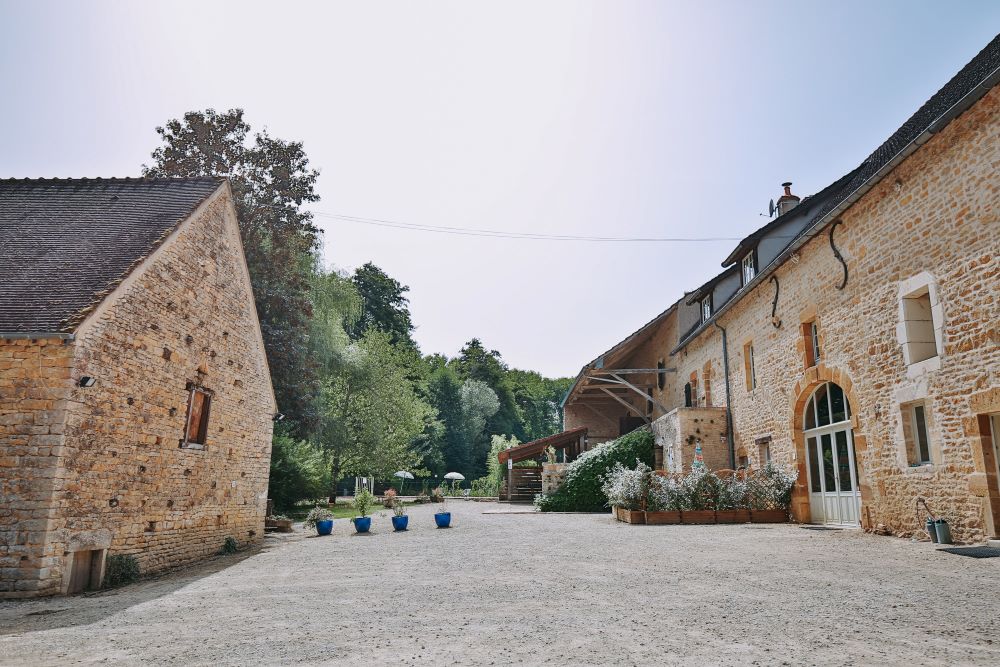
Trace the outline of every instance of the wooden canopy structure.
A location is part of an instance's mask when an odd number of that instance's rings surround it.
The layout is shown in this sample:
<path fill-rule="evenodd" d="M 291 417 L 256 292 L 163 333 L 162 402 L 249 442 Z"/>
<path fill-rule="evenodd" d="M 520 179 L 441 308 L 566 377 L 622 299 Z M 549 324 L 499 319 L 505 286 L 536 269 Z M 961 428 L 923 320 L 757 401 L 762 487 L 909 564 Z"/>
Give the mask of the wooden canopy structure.
<path fill-rule="evenodd" d="M 588 429 L 584 426 L 516 446 L 500 452 L 498 456 L 500 463 L 507 465 L 507 474 L 499 496 L 509 502 L 518 501 L 532 501 L 536 495 L 542 492 L 542 469 L 538 467 L 513 467 L 515 462 L 538 459 L 550 447 L 564 452 L 563 460 L 567 462 L 576 458 L 585 448 Z"/>
<path fill-rule="evenodd" d="M 515 462 L 536 458 L 544 454 L 547 448 L 551 446 L 557 450 L 567 450 L 566 455 L 567 460 L 582 453 L 588 429 L 584 426 L 526 443 L 501 451 L 498 456 L 500 463 Z"/>

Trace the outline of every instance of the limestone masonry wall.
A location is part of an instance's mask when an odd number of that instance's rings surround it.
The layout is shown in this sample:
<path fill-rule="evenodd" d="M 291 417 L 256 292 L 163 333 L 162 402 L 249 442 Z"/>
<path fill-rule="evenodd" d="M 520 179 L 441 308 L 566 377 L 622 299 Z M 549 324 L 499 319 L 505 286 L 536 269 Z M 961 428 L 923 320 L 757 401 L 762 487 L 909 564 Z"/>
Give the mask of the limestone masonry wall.
<path fill-rule="evenodd" d="M 66 590 L 73 552 L 83 549 L 135 555 L 145 573 L 194 561 L 217 552 L 227 536 L 246 544 L 263 538 L 274 406 L 264 352 L 260 341 L 234 213 L 224 189 L 136 272 L 80 326 L 73 344 L 50 341 L 0 341 L 0 382 L 5 396 L 0 413 L 0 480 L 4 502 L 0 508 L 0 593 L 11 588 L 49 594 Z M 183 447 L 191 385 L 213 391 L 204 450 Z M 77 386 L 82 375 L 97 379 L 91 388 Z M 8 387 L 15 389 L 15 402 L 8 401 Z"/>

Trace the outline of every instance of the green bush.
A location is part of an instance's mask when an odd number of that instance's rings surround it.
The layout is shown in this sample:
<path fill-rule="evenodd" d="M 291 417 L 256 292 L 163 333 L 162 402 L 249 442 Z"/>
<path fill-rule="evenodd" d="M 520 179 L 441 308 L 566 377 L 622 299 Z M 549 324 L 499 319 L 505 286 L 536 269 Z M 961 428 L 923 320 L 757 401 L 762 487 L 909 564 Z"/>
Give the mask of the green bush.
<path fill-rule="evenodd" d="M 231 536 L 227 536 L 224 541 L 223 545 L 219 553 L 225 555 L 237 553 L 239 549 L 239 545 L 237 541 Z"/>
<path fill-rule="evenodd" d="M 275 432 L 272 442 L 271 462 L 269 484 L 269 495 L 278 509 L 289 509 L 294 507 L 297 502 L 304 500 L 313 500 L 326 496 L 331 488 L 329 466 L 321 449 L 308 441 L 293 439 L 283 429 Z"/>
<path fill-rule="evenodd" d="M 107 558 L 104 581 L 104 588 L 114 588 L 132 583 L 138 580 L 141 574 L 140 567 L 137 559 L 134 555 L 128 554 L 109 555 Z"/>
<path fill-rule="evenodd" d="M 539 496 L 535 503 L 541 511 L 591 512 L 605 510 L 609 500 L 602 490 L 602 480 L 617 463 L 634 468 L 637 460 L 648 466 L 654 465 L 653 434 L 646 428 L 636 430 L 617 439 L 600 445 L 581 455 L 567 466 L 565 482 L 554 494 Z"/>

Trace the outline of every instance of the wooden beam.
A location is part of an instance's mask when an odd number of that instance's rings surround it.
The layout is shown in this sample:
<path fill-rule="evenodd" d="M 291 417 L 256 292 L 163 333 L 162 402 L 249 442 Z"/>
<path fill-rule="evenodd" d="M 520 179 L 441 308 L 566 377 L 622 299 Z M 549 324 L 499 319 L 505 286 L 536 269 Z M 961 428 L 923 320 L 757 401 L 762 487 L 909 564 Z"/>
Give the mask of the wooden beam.
<path fill-rule="evenodd" d="M 649 401 L 660 408 L 665 413 L 669 413 L 671 409 L 669 409 L 650 395 L 644 392 L 618 375 L 614 375 L 614 377 L 626 386 L 632 389 L 637 393 L 645 397 Z"/>
<path fill-rule="evenodd" d="M 633 412 L 638 416 L 644 419 L 649 424 L 649 418 L 642 412 L 634 406 L 622 399 L 617 396 L 617 395 L 605 390 L 604 390 L 607 394 L 609 396 L 632 412 Z"/>
<path fill-rule="evenodd" d="M 668 372 L 670 373 L 677 372 L 677 368 L 633 368 L 603 369 L 590 369 L 584 374 L 588 376 L 599 375 L 628 374 L 642 374 Z"/>

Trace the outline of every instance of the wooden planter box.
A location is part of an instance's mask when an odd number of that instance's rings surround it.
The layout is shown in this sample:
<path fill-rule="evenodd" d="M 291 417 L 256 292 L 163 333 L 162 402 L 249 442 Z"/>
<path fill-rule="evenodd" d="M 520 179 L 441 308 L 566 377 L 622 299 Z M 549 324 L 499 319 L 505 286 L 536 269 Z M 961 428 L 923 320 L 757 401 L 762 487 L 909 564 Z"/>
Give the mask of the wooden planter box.
<path fill-rule="evenodd" d="M 293 521 L 291 520 L 281 520 L 265 519 L 265 530 L 270 529 L 275 532 L 290 533 L 294 531 L 292 527 Z"/>
<path fill-rule="evenodd" d="M 668 525 L 681 523 L 681 511 L 645 511 L 645 523 L 648 525 Z"/>
<path fill-rule="evenodd" d="M 754 523 L 784 523 L 788 521 L 788 512 L 785 508 L 780 510 L 751 510 L 750 515 L 750 521 Z"/>
<path fill-rule="evenodd" d="M 738 510 L 716 510 L 716 517 L 717 523 L 724 524 L 731 524 L 746 523 L 751 521 L 751 511 L 743 508 Z"/>
<path fill-rule="evenodd" d="M 632 524 L 645 524 L 645 513 L 642 511 L 630 510 L 619 507 L 614 508 L 616 519 L 620 521 Z"/>
<path fill-rule="evenodd" d="M 681 511 L 681 522 L 685 524 L 712 524 L 716 523 L 716 510 L 692 510 L 690 511 Z"/>

